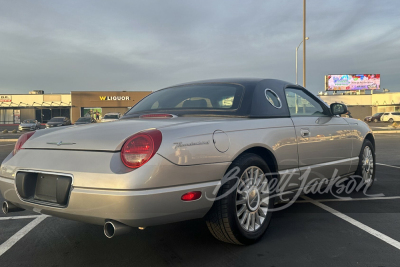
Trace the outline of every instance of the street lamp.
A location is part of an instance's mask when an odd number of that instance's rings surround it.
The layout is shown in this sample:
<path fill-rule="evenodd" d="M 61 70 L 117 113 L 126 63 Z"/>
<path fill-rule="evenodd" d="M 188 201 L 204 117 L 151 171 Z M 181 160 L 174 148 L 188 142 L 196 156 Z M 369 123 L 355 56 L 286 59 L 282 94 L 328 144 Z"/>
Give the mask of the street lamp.
<path fill-rule="evenodd" d="M 298 84 L 298 50 L 302 43 L 303 43 L 303 39 L 298 46 L 296 48 L 296 84 Z M 306 37 L 305 40 L 309 40 L 309 37 Z"/>
<path fill-rule="evenodd" d="M 303 44 L 303 87 L 306 87 L 306 41 L 305 43 L 306 37 L 306 0 L 303 0 L 303 39 L 304 43 Z"/>

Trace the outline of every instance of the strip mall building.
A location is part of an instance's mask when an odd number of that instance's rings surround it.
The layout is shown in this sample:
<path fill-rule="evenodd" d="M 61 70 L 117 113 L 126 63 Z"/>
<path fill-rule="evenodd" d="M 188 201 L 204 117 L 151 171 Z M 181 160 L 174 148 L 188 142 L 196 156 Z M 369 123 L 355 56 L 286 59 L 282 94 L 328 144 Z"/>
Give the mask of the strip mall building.
<path fill-rule="evenodd" d="M 101 117 L 108 113 L 118 112 L 123 114 L 131 107 L 152 92 L 142 91 L 121 91 L 117 92 L 113 91 L 74 91 L 69 94 L 44 94 L 43 91 L 34 91 L 29 94 L 0 95 L 0 124 L 17 124 L 26 119 L 35 119 L 44 124 L 53 117 L 69 117 L 73 123 L 80 117 L 99 115 Z"/>
<path fill-rule="evenodd" d="M 35 91 L 28 94 L 0 95 L 0 124 L 16 124 L 26 119 L 35 119 L 42 123 L 45 123 L 52 118 L 61 116 L 70 118 L 73 123 L 80 117 L 87 115 L 94 116 L 99 115 L 101 119 L 106 113 L 117 112 L 123 114 L 140 100 L 152 92 L 145 91 L 122 91 L 117 92 L 113 91 L 74 91 L 69 94 L 45 94 Z M 375 93 L 373 94 L 355 94 L 347 95 L 343 94 L 325 95 L 320 95 L 320 98 L 328 104 L 337 102 L 346 104 L 354 118 L 363 119 L 367 116 L 380 112 L 385 112 L 400 111 L 400 93 Z"/>
<path fill-rule="evenodd" d="M 330 95 L 320 95 L 319 97 L 328 104 L 336 102 L 346 104 L 353 118 L 355 118 L 363 120 L 366 116 L 370 116 L 376 113 L 400 111 L 400 93 L 396 92 L 388 92 L 384 93 L 362 94 L 356 94 L 346 95 L 342 94 Z"/>

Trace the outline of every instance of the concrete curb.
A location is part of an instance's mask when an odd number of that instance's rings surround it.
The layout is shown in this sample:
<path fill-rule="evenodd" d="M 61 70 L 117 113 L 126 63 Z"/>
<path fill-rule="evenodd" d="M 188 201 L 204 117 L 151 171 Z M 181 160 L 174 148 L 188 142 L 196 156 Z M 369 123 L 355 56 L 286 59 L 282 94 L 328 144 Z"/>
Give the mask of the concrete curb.
<path fill-rule="evenodd" d="M 379 134 L 394 133 L 400 133 L 400 130 L 388 130 L 386 131 L 373 131 L 374 134 Z"/>
<path fill-rule="evenodd" d="M 0 139 L 0 142 L 16 142 L 19 140 L 17 139 Z"/>

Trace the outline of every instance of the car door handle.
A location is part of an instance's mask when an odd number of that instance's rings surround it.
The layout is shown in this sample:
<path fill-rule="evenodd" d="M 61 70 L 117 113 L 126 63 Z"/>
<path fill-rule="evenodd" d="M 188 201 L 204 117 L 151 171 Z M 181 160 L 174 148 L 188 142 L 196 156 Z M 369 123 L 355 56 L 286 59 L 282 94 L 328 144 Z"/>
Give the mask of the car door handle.
<path fill-rule="evenodd" d="M 306 138 L 310 136 L 310 132 L 309 129 L 301 129 L 301 131 L 300 132 L 302 137 Z"/>

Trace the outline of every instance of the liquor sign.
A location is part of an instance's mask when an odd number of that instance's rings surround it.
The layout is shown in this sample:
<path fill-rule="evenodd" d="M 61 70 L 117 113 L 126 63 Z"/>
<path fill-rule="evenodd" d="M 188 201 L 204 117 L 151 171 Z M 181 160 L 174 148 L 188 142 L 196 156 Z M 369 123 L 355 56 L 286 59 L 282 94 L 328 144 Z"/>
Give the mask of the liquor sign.
<path fill-rule="evenodd" d="M 130 97 L 128 96 L 99 96 L 100 100 L 103 101 L 125 101 L 130 100 Z"/>

